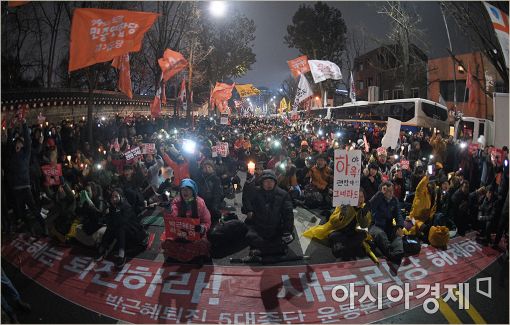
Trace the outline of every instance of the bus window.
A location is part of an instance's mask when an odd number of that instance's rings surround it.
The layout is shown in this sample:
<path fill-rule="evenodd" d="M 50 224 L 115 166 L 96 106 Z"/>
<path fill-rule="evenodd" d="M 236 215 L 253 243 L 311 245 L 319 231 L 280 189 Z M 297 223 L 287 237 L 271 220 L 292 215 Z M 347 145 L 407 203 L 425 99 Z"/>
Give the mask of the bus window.
<path fill-rule="evenodd" d="M 422 105 L 422 110 L 425 114 L 427 117 L 440 120 L 442 121 L 446 121 L 448 117 L 448 115 L 447 110 L 442 109 L 434 105 L 433 105 L 423 102 Z"/>
<path fill-rule="evenodd" d="M 465 141 L 474 139 L 473 138 L 474 128 L 474 122 L 466 121 L 460 121 L 459 123 L 459 127 L 457 131 L 457 138 L 461 140 L 465 140 Z"/>
<path fill-rule="evenodd" d="M 480 136 L 481 135 L 485 135 L 484 132 L 484 123 L 480 123 L 479 126 L 479 131 L 478 135 Z"/>

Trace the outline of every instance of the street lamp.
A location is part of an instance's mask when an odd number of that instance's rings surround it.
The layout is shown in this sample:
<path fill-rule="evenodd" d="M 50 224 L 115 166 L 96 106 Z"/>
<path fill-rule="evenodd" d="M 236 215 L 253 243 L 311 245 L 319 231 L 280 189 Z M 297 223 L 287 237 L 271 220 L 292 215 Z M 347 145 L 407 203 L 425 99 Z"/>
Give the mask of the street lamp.
<path fill-rule="evenodd" d="M 226 5 L 224 1 L 212 1 L 209 8 L 212 15 L 218 17 L 220 17 L 224 16 L 226 9 Z"/>

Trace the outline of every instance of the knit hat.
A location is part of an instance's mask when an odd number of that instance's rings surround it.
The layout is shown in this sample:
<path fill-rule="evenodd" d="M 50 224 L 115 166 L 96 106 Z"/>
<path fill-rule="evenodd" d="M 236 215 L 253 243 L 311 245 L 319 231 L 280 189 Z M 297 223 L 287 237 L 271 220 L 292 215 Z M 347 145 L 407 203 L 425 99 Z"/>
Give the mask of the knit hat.
<path fill-rule="evenodd" d="M 266 179 L 272 179 L 276 182 L 277 182 L 277 178 L 273 170 L 269 169 L 265 169 L 267 170 L 264 170 L 260 178 L 260 180 L 261 182 L 265 180 Z"/>
<path fill-rule="evenodd" d="M 213 161 L 206 159 L 208 160 L 204 160 L 201 164 L 201 168 L 203 168 L 207 165 L 211 166 L 214 170 L 215 166 L 215 165 Z"/>
<path fill-rule="evenodd" d="M 191 189 L 193 193 L 193 197 L 194 195 L 196 197 L 198 192 L 198 188 L 196 184 L 192 179 L 186 178 L 181 181 L 179 188 L 181 189 L 185 187 L 187 187 Z"/>

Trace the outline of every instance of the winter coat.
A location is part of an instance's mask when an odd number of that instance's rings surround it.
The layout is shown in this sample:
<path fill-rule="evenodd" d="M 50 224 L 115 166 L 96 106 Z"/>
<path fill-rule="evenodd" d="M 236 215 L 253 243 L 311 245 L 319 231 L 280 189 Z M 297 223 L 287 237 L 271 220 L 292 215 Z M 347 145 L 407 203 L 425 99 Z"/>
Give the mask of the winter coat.
<path fill-rule="evenodd" d="M 152 190 L 157 191 L 161 182 L 160 181 L 159 176 L 159 172 L 164 163 L 163 159 L 159 156 L 154 157 L 155 161 L 155 162 L 152 166 L 148 168 L 148 179 L 150 186 L 154 189 Z"/>
<path fill-rule="evenodd" d="M 313 166 L 309 171 L 307 175 L 307 177 L 311 177 L 311 184 L 313 185 L 321 191 L 326 190 L 331 183 L 332 185 L 333 177 L 333 172 L 331 168 L 327 167 L 327 166 L 321 169 L 320 170 L 317 166 Z"/>
<path fill-rule="evenodd" d="M 162 158 L 167 166 L 171 167 L 174 173 L 174 176 L 173 185 L 178 187 L 181 181 L 182 180 L 186 178 L 189 178 L 190 174 L 189 169 L 189 163 L 186 161 L 182 163 L 179 164 L 175 162 L 170 158 L 168 154 L 164 153 Z"/>
<path fill-rule="evenodd" d="M 221 181 L 217 175 L 213 173 L 214 174 L 207 175 L 203 173 L 199 173 L 199 175 L 196 181 L 198 188 L 198 195 L 204 200 L 206 205 L 210 212 L 217 211 L 220 209 L 221 203 L 223 199 L 223 189 L 221 183 Z"/>
<path fill-rule="evenodd" d="M 205 227 L 206 232 L 208 231 L 211 225 L 211 216 L 209 210 L 208 210 L 204 200 L 201 197 L 197 196 L 195 198 L 197 206 L 197 216 L 200 220 L 200 224 Z M 179 195 L 173 199 L 171 213 L 167 216 L 174 218 L 179 217 L 179 212 L 181 208 L 184 203 L 181 196 Z M 186 209 L 186 218 L 192 218 L 192 209 Z M 165 223 L 167 222 L 165 219 Z"/>
<path fill-rule="evenodd" d="M 31 142 L 31 138 L 29 135 L 28 125 L 24 122 L 22 129 L 22 135 L 24 139 L 24 146 L 19 152 L 15 153 L 15 142 L 11 143 L 10 153 L 7 158 L 9 162 L 7 165 L 7 169 L 5 173 L 8 183 L 12 189 L 21 189 L 30 187 L 30 168 Z M 9 135 L 9 139 L 13 138 Z"/>
<path fill-rule="evenodd" d="M 241 211 L 244 215 L 245 214 L 249 211 L 253 211 L 252 207 L 251 202 L 256 192 L 259 187 L 258 180 L 259 182 L 259 177 L 252 176 L 251 178 L 247 178 L 247 179 L 244 185 L 242 195 L 242 207 Z"/>
<path fill-rule="evenodd" d="M 377 192 L 374 196 L 370 201 L 370 204 L 372 216 L 372 224 L 384 230 L 388 234 L 390 234 L 393 227 L 393 220 L 395 218 L 396 226 L 402 229 L 404 225 L 404 221 L 400 211 L 399 206 L 398 200 L 393 196 L 390 201 L 387 201 L 382 192 Z"/>
<path fill-rule="evenodd" d="M 253 212 L 253 217 L 246 221 L 249 226 L 253 227 L 258 234 L 264 238 L 269 239 L 284 233 L 292 233 L 294 224 L 293 206 L 291 198 L 289 194 L 277 186 L 271 191 L 266 191 L 262 188 L 258 188 L 250 200 L 250 205 L 247 212 Z"/>
<path fill-rule="evenodd" d="M 365 203 L 362 208 L 350 206 L 340 206 L 335 208 L 329 219 L 325 224 L 312 227 L 306 230 L 303 235 L 308 238 L 316 238 L 320 240 L 326 239 L 333 231 L 351 232 L 355 231 L 357 225 L 362 228 L 366 228 L 370 225 L 372 217 L 370 210 Z"/>
<path fill-rule="evenodd" d="M 433 200 L 428 188 L 429 180 L 428 176 L 424 176 L 417 186 L 410 214 L 410 217 L 420 221 L 424 222 L 432 218 L 436 212 L 436 208 L 437 198 Z M 434 201 L 434 203 L 431 202 Z"/>
<path fill-rule="evenodd" d="M 365 192 L 367 201 L 371 199 L 378 191 L 381 183 L 381 178 L 379 172 L 374 178 L 374 182 L 371 181 L 368 176 L 363 175 L 360 180 L 360 184 L 362 188 Z"/>

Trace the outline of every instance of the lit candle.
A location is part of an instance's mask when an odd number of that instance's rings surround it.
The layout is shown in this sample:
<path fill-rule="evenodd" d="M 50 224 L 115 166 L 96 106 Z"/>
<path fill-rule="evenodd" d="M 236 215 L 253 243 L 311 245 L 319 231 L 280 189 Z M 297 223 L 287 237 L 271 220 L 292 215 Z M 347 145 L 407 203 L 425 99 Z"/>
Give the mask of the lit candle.
<path fill-rule="evenodd" d="M 71 155 L 69 155 L 68 154 L 67 159 L 69 162 L 70 164 L 71 160 Z"/>
<path fill-rule="evenodd" d="M 104 149 L 103 154 L 106 155 L 106 150 L 105 151 Z"/>
<path fill-rule="evenodd" d="M 251 161 L 247 164 L 248 168 L 248 171 L 250 174 L 254 174 L 255 167 L 255 163 Z"/>
<path fill-rule="evenodd" d="M 50 123 L 46 121 L 45 123 L 47 127 L 49 124 Z"/>

